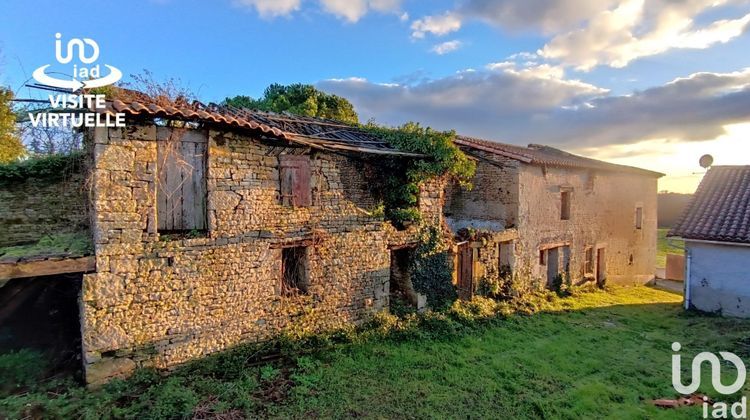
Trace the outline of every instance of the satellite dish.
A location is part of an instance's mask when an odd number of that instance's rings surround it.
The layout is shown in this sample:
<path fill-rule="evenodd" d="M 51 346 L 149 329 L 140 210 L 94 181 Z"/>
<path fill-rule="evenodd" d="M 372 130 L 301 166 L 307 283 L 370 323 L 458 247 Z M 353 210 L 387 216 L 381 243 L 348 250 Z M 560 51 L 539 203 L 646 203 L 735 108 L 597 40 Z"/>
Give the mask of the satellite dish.
<path fill-rule="evenodd" d="M 702 156 L 701 156 L 699 160 L 699 163 L 702 168 L 706 169 L 710 167 L 713 163 L 714 159 L 713 158 L 710 154 L 706 154 Z"/>

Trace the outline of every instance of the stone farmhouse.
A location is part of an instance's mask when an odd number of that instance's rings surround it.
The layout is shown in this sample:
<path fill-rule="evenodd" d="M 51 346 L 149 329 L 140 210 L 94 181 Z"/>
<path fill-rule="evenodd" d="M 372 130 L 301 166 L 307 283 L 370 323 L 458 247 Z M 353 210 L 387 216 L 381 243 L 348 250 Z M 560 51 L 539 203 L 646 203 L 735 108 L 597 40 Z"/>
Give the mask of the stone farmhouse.
<path fill-rule="evenodd" d="M 644 284 L 654 278 L 656 248 L 657 180 L 662 174 L 637 168 L 612 164 L 578 156 L 547 146 L 532 145 L 521 147 L 460 136 L 456 142 L 468 155 L 478 160 L 473 190 L 466 191 L 449 184 L 446 193 L 444 211 L 446 222 L 457 235 L 457 286 L 462 296 L 470 295 L 484 278 L 502 277 L 528 279 L 525 288 L 554 287 L 555 281 L 578 285 L 592 280 L 601 285 L 607 283 Z"/>
<path fill-rule="evenodd" d="M 91 223 L 96 255 L 96 272 L 83 276 L 81 314 L 87 378 L 91 383 L 146 363 L 163 369 L 243 342 L 268 339 L 294 324 L 294 328 L 311 331 L 334 328 L 358 321 L 388 306 L 391 251 L 414 241 L 412 231 L 397 231 L 374 212 L 378 203 L 375 165 L 382 156 L 414 158 L 357 129 L 334 122 L 237 110 L 191 110 L 115 101 L 111 107 L 135 118 L 127 129 L 98 130 L 92 133 L 93 159 Z M 200 126 L 179 128 L 136 123 L 137 118 L 174 118 L 200 122 Z M 430 191 L 424 190 L 421 213 L 441 218 L 439 200 L 430 208 Z"/>
<path fill-rule="evenodd" d="M 404 291 L 413 305 L 425 306 L 425 296 L 415 293 L 409 277 L 409 263 L 420 235 L 418 226 L 395 228 L 378 209 L 383 197 L 380 164 L 385 159 L 417 159 L 425 156 L 402 152 L 363 130 L 337 122 L 193 103 L 161 104 L 137 94 L 108 102 L 108 112 L 126 113 L 127 128 L 95 128 L 84 133 L 87 156 L 84 167 L 71 178 L 78 187 L 51 185 L 31 188 L 31 181 L 0 188 L 0 246 L 27 243 L 51 232 L 85 226 L 94 245 L 89 253 L 24 257 L 0 256 L 0 304 L 32 293 L 27 284 L 42 290 L 52 284 L 68 289 L 69 305 L 59 311 L 77 322 L 71 336 L 80 343 L 86 382 L 96 385 L 145 365 L 163 369 L 242 343 L 266 340 L 288 330 L 312 332 L 361 322 L 374 313 L 389 307 L 391 293 Z M 653 278 L 656 240 L 656 179 L 662 174 L 588 159 L 543 146 L 518 147 L 463 137 L 455 142 L 478 163 L 473 191 L 465 191 L 444 178 L 421 185 L 418 208 L 424 224 L 437 227 L 450 245 L 454 283 L 461 297 L 470 298 L 489 277 L 511 276 L 517 284 L 512 289 L 553 287 L 556 281 L 642 283 Z M 14 320 L 22 330 L 30 304 L 0 311 L 0 321 Z M 52 196 L 56 206 L 41 206 Z"/>

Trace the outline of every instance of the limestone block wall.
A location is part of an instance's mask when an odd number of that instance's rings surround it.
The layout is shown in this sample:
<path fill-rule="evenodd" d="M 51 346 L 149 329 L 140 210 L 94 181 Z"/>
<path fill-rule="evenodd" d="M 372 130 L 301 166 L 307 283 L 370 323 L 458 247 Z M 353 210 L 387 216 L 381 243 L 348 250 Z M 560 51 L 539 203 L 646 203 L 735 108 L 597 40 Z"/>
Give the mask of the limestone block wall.
<path fill-rule="evenodd" d="M 543 285 L 546 281 L 546 267 L 538 262 L 538 250 L 542 247 L 566 244 L 570 249 L 570 273 L 573 281 L 582 279 L 586 247 L 605 248 L 607 283 L 644 283 L 652 279 L 654 274 L 656 247 L 656 207 L 657 179 L 633 174 L 560 168 L 544 168 L 532 165 L 523 165 L 520 172 L 519 233 L 521 249 L 528 250 L 521 258 L 523 263 L 531 267 L 533 276 Z M 570 220 L 561 220 L 561 203 L 560 194 L 563 188 L 571 192 Z M 643 207 L 643 223 L 641 229 L 635 228 L 636 207 Z"/>
<path fill-rule="evenodd" d="M 445 212 L 447 222 L 455 233 L 463 227 L 471 227 L 481 232 L 482 241 L 473 242 L 475 266 L 473 272 L 475 280 L 496 275 L 499 267 L 499 246 L 502 242 L 513 241 L 511 258 L 514 274 L 529 281 L 528 288 L 544 288 L 547 283 L 547 267 L 539 262 L 539 249 L 567 245 L 570 250 L 570 273 L 572 282 L 585 281 L 584 265 L 586 248 L 591 246 L 595 260 L 597 247 L 605 248 L 607 281 L 611 283 L 644 283 L 653 278 L 656 248 L 656 178 L 640 176 L 634 174 L 547 167 L 526 164 L 472 150 L 471 154 L 478 158 L 473 191 L 460 191 L 450 184 L 446 189 Z M 571 192 L 570 220 L 561 220 L 561 194 L 563 190 Z M 636 207 L 643 208 L 643 221 L 641 230 L 635 227 Z M 560 267 L 563 263 L 563 255 L 558 255 Z"/>
<path fill-rule="evenodd" d="M 33 243 L 50 234 L 64 233 L 86 228 L 88 224 L 87 209 L 87 190 L 85 186 L 85 176 L 81 173 L 70 173 L 60 179 L 53 180 L 30 178 L 17 183 L 0 185 L 0 247 Z"/>
<path fill-rule="evenodd" d="M 472 150 L 471 155 L 478 158 L 475 176 L 472 181 L 473 186 L 471 190 L 462 189 L 456 182 L 452 182 L 446 187 L 444 213 L 447 221 L 455 231 L 465 228 L 486 229 L 496 231 L 511 228 L 515 225 L 518 214 L 518 197 L 519 192 L 518 177 L 518 161 L 496 156 L 485 152 Z"/>
<path fill-rule="evenodd" d="M 88 134 L 93 146 L 93 203 L 92 222 L 97 260 L 97 272 L 84 277 L 81 306 L 84 354 L 88 381 L 96 383 L 128 372 L 138 366 L 165 368 L 244 342 L 264 340 L 288 328 L 316 331 L 360 321 L 368 314 L 387 305 L 389 281 L 388 231 L 383 220 L 367 212 L 377 204 L 367 186 L 367 163 L 333 154 L 316 152 L 261 141 L 249 136 L 205 129 L 197 134 L 209 137 L 206 174 L 208 227 L 205 237 L 169 238 L 156 231 L 156 193 L 158 186 L 157 142 L 175 137 L 175 130 L 151 125 L 131 125 L 124 129 L 97 130 Z M 295 208 L 280 205 L 278 156 L 282 153 L 308 153 L 311 157 L 313 202 L 311 207 Z M 282 273 L 282 247 L 292 245 L 307 245 L 308 294 L 284 297 L 280 292 Z"/>

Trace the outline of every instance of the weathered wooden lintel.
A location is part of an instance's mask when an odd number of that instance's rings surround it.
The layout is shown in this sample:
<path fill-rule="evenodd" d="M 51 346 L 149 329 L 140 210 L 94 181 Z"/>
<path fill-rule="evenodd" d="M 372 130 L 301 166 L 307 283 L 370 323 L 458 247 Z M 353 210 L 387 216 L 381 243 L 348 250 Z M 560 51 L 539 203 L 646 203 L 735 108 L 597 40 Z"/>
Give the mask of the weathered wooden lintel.
<path fill-rule="evenodd" d="M 10 279 L 18 278 L 44 276 L 50 275 L 83 272 L 83 273 L 96 271 L 96 260 L 94 256 L 87 256 L 89 257 L 71 258 L 56 260 L 47 260 L 28 262 L 19 262 L 11 264 L 0 264 L 0 286 Z"/>

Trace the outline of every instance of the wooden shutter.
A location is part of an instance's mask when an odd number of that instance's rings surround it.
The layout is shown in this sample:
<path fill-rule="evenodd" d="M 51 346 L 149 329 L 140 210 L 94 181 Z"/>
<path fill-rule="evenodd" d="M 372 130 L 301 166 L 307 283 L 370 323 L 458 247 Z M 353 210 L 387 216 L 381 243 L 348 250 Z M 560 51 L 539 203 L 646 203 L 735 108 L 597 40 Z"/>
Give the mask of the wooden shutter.
<path fill-rule="evenodd" d="M 279 164 L 281 204 L 286 206 L 303 207 L 312 205 L 312 198 L 310 181 L 311 177 L 310 160 L 309 156 L 287 155 L 281 155 L 279 158 Z"/>
<path fill-rule="evenodd" d="M 158 231 L 176 231 L 203 230 L 207 229 L 206 216 L 206 161 L 207 137 L 205 133 L 196 131 L 188 131 L 182 137 L 157 142 L 157 168 L 158 174 L 157 197 L 157 209 Z"/>
<path fill-rule="evenodd" d="M 642 229 L 643 215 L 643 208 L 641 207 L 637 207 L 636 210 L 636 220 L 635 225 L 636 229 Z"/>
<path fill-rule="evenodd" d="M 561 191 L 561 220 L 570 220 L 570 191 Z"/>

